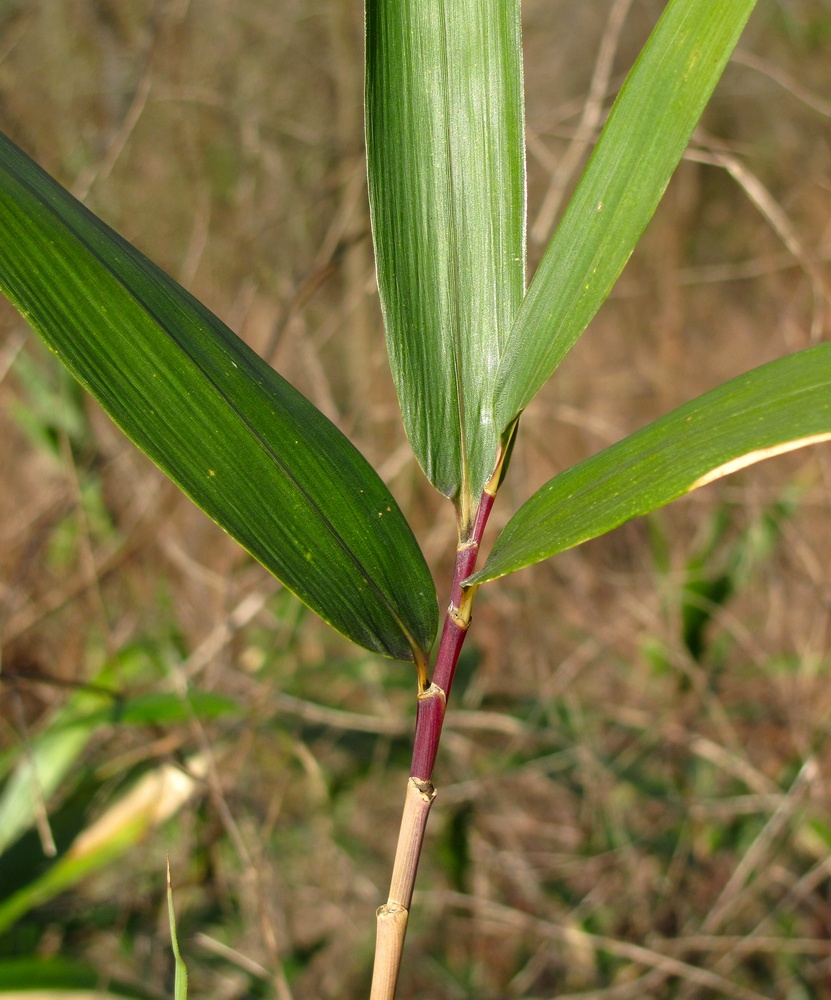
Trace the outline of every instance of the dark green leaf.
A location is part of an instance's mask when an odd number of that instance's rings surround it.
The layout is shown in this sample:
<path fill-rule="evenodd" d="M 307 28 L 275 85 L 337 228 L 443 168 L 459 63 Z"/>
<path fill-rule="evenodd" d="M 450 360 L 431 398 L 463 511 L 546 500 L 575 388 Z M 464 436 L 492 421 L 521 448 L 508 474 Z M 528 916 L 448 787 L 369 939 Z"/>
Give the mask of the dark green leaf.
<path fill-rule="evenodd" d="M 496 579 L 600 535 L 634 517 L 649 512 L 690 491 L 762 459 L 831 438 L 831 343 L 826 343 L 776 361 L 730 381 L 687 404 L 591 458 L 563 472 L 546 484 L 517 511 L 497 540 L 484 568 L 466 581 L 469 585 Z"/>
<path fill-rule="evenodd" d="M 0 287 L 80 382 L 99 400 L 118 425 L 201 507 L 316 612 L 357 643 L 395 658 L 413 659 L 415 650 L 430 649 L 437 623 L 436 597 L 431 577 L 413 535 L 388 490 L 360 454 L 330 422 L 193 297 L 72 198 L 4 137 L 0 142 Z"/>

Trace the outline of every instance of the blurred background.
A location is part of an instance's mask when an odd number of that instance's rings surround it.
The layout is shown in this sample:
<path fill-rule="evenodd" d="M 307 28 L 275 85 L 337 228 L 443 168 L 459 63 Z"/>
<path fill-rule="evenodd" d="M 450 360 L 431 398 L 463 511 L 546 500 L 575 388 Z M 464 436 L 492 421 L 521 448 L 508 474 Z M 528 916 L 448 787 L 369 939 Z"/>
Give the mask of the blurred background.
<path fill-rule="evenodd" d="M 67 377 L 7 304 L 0 319 L 0 991 L 49 986 L 155 998 L 173 995 L 164 865 L 168 854 L 192 997 L 340 1000 L 369 994 L 376 906 L 385 901 L 410 754 L 416 688 L 413 668 L 361 652 L 314 618 L 161 476 Z M 831 998 L 831 576 L 831 445 L 762 463 L 598 540 L 482 589 L 453 694 L 398 994 L 406 998 Z M 362 8 L 356 0 L 0 0 L 0 127 L 86 204 L 190 289 L 330 416 L 375 464 L 408 515 L 446 602 L 455 541 L 451 506 L 427 487 L 403 434 L 385 355 L 368 226 L 362 134 Z M 550 476 L 729 377 L 829 336 L 831 233 L 831 3 L 824 0 L 762 0 L 654 220 L 608 303 L 527 414 L 491 532 Z M 656 0 L 528 0 L 523 4 L 528 137 L 530 267 L 538 260 L 614 95 L 664 5 Z"/>

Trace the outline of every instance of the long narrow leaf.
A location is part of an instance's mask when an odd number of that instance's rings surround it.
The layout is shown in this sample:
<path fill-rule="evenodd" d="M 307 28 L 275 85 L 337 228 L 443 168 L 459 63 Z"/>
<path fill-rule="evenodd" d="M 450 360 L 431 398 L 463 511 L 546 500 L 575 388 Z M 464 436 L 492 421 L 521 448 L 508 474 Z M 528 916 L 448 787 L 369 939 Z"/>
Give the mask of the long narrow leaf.
<path fill-rule="evenodd" d="M 468 579 L 467 584 L 482 583 L 516 571 L 604 533 L 716 479 L 765 458 L 831 438 L 831 343 L 826 343 L 772 362 L 719 386 L 591 458 L 563 472 L 546 484 L 515 513 L 498 539 L 483 569 Z"/>
<path fill-rule="evenodd" d="M 115 421 L 189 496 L 317 613 L 359 644 L 397 658 L 413 659 L 413 650 L 429 650 L 437 623 L 436 597 L 430 574 L 412 533 L 386 487 L 349 441 L 316 409 L 194 298 L 76 201 L 4 137 L 0 141 L 0 287 L 80 382 L 98 399 Z"/>
<path fill-rule="evenodd" d="M 655 209 L 752 10 L 755 0 L 671 0 L 639 57 L 615 103 L 599 141 L 575 193 L 533 279 L 502 356 L 495 393 L 495 421 L 500 430 L 509 427 L 568 353 L 610 292 Z"/>
<path fill-rule="evenodd" d="M 170 869 L 169 857 L 167 863 L 167 896 L 171 946 L 174 956 L 175 968 L 174 991 L 174 1000 L 187 1000 L 188 990 L 188 977 L 187 968 L 181 954 L 178 942 Z"/>
<path fill-rule="evenodd" d="M 408 434 L 425 474 L 442 493 L 456 500 L 463 531 L 495 466 L 501 436 L 490 415 L 493 386 L 504 345 L 524 292 L 524 137 L 519 15 L 519 0 L 367 0 L 366 97 L 369 184 L 378 278 L 392 368 Z"/>

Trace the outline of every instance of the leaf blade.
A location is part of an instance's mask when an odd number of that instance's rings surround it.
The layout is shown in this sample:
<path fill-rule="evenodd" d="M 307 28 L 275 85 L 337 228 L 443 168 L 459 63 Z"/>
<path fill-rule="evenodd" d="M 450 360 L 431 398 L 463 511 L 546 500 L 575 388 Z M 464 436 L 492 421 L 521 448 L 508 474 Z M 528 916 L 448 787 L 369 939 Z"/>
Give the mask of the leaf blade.
<path fill-rule="evenodd" d="M 174 957 L 175 972 L 174 985 L 174 1000 L 187 1000 L 188 992 L 188 977 L 187 968 L 180 951 L 177 934 L 175 913 L 170 868 L 169 856 L 166 864 L 168 915 L 171 946 Z"/>
<path fill-rule="evenodd" d="M 753 8 L 756 0 L 673 0 L 667 6 L 623 86 L 577 188 L 533 278 L 505 348 L 494 392 L 495 423 L 501 430 L 509 427 L 562 361 L 609 294 L 654 211 Z"/>
<path fill-rule="evenodd" d="M 405 0 L 367 0 L 366 125 L 370 200 L 378 280 L 391 364 L 408 435 L 427 478 L 444 494 L 455 499 L 465 525 L 494 469 L 500 441 L 490 413 L 491 394 L 503 346 L 524 292 L 525 230 L 524 128 L 518 0 L 460 0 L 427 4 Z"/>
<path fill-rule="evenodd" d="M 514 572 L 609 531 L 632 518 L 646 513 L 745 465 L 803 446 L 831 439 L 831 343 L 824 343 L 762 366 L 717 387 L 549 481 L 516 512 L 498 538 L 483 569 L 466 580 L 465 585 L 480 584 Z"/>
<path fill-rule="evenodd" d="M 435 592 L 424 558 L 392 496 L 362 456 L 329 421 L 192 296 L 71 197 L 5 137 L 0 138 L 0 287 L 58 356 L 132 440 L 204 510 L 318 614 L 358 644 L 396 658 L 411 659 L 430 648 L 438 619 Z"/>

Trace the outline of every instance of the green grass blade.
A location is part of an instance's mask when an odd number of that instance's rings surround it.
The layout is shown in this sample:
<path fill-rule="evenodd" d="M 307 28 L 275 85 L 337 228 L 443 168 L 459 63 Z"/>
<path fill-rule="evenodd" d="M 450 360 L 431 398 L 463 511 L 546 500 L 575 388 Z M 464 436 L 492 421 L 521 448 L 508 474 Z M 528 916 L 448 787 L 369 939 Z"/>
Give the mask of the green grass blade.
<path fill-rule="evenodd" d="M 177 935 L 173 895 L 170 872 L 169 857 L 167 863 L 167 893 L 168 909 L 171 944 L 175 962 L 174 996 L 175 1000 L 187 1000 L 188 988 L 188 978 L 187 969 L 179 948 Z"/>
<path fill-rule="evenodd" d="M 435 591 L 427 566 L 406 521 L 379 477 L 346 438 L 318 411 L 193 297 L 77 202 L 4 137 L 0 141 L 0 287 L 74 375 L 98 399 L 113 419 L 194 501 L 317 613 L 358 644 L 396 658 L 413 659 L 412 649 L 430 649 L 438 619 Z"/>
<path fill-rule="evenodd" d="M 527 566 L 600 535 L 637 516 L 645 514 L 705 484 L 762 459 L 831 438 L 831 343 L 826 343 L 772 362 L 719 386 L 591 458 L 559 474 L 531 497 L 507 523 L 483 569 L 468 579 L 469 584 L 492 580 Z"/>
<path fill-rule="evenodd" d="M 444 494 L 456 500 L 463 529 L 495 467 L 500 435 L 492 420 L 490 406 L 497 368 L 524 290 L 525 232 L 524 124 L 518 0 L 366 0 L 366 108 L 369 185 L 378 277 L 392 368 L 408 434 L 418 459 L 432 483 Z"/>
<path fill-rule="evenodd" d="M 494 404 L 496 424 L 500 430 L 508 427 L 559 365 L 611 291 L 655 209 L 752 10 L 755 0 L 671 0 L 623 86 L 577 189 L 533 279 L 506 346 L 498 374 Z"/>

